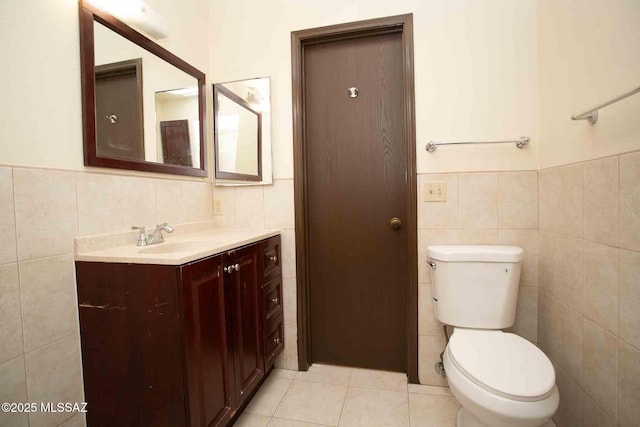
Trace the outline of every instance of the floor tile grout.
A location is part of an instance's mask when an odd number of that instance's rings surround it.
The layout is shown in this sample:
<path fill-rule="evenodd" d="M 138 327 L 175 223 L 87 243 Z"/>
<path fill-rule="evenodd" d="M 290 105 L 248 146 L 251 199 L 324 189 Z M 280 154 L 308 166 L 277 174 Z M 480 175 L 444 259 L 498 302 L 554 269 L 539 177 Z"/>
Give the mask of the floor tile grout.
<path fill-rule="evenodd" d="M 375 377 L 364 376 L 360 378 L 356 373 L 355 367 L 347 371 L 341 370 L 337 375 L 328 368 L 326 372 L 315 373 L 311 380 L 307 378 L 298 378 L 299 372 L 294 374 L 291 378 L 276 377 L 276 378 L 288 380 L 288 385 L 275 405 L 274 410 L 270 411 L 270 415 L 265 415 L 267 427 L 275 425 L 274 419 L 287 420 L 297 422 L 308 423 L 330 427 L 338 427 L 345 422 L 349 422 L 347 418 L 351 421 L 351 416 L 362 410 L 361 406 L 362 402 L 358 402 L 354 408 L 356 412 L 346 417 L 347 402 L 350 393 L 359 390 L 365 390 L 365 405 L 367 392 L 377 402 L 376 393 L 371 391 L 403 393 L 396 395 L 399 400 L 403 395 L 406 403 L 395 407 L 402 412 L 400 408 L 404 405 L 406 412 L 406 417 L 400 413 L 393 418 L 396 422 L 402 420 L 401 425 L 407 427 L 411 427 L 414 422 L 421 423 L 428 420 L 437 419 L 441 421 L 447 419 L 446 425 L 452 427 L 456 424 L 454 419 L 449 420 L 451 413 L 459 404 L 454 396 L 445 392 L 449 387 L 439 386 L 417 385 L 426 387 L 421 390 L 417 388 L 411 392 L 409 383 L 403 384 L 402 389 L 393 386 L 393 381 L 389 381 L 393 387 L 388 387 L 366 384 L 367 381 L 372 382 L 378 381 L 383 383 L 386 378 L 382 375 L 383 380 Z M 340 405 L 340 410 L 336 425 L 327 419 L 322 422 L 315 421 L 316 416 L 311 416 L 311 413 L 305 415 L 306 400 L 300 401 L 302 413 L 295 411 L 291 412 L 287 411 L 282 415 L 274 416 L 282 407 L 283 402 L 296 394 L 291 391 L 296 381 L 300 384 L 315 384 L 334 387 L 334 397 L 333 410 L 337 410 L 337 405 Z M 345 380 L 348 372 L 348 382 L 317 381 L 317 379 L 325 379 L 340 375 Z M 446 409 L 430 408 L 435 399 L 445 405 Z M 354 379 L 357 375 L 360 382 L 364 382 L 365 384 L 354 384 Z M 412 398 L 417 399 L 413 412 L 411 402 Z M 337 395 L 338 391 L 343 396 Z"/>
<path fill-rule="evenodd" d="M 340 426 L 340 424 L 346 403 L 347 398 L 349 391 L 349 387 L 351 386 L 351 382 L 353 377 L 354 368 L 351 368 L 349 374 L 349 380 L 343 401 L 339 417 L 338 418 L 338 424 L 336 425 Z"/>
<path fill-rule="evenodd" d="M 291 379 L 285 391 L 275 407 L 275 408 L 271 415 L 271 418 L 273 418 L 278 408 L 282 402 L 288 391 L 295 380 L 296 379 Z"/>

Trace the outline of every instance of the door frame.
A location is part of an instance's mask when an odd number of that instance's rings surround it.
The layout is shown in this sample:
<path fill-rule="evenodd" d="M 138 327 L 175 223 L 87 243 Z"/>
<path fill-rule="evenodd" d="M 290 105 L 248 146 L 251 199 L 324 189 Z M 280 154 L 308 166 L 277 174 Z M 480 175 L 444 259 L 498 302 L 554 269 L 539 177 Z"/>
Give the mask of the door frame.
<path fill-rule="evenodd" d="M 407 374 L 410 383 L 418 383 L 418 280 L 417 233 L 417 188 L 415 122 L 415 107 L 413 45 L 413 13 L 291 32 L 292 52 L 293 137 L 294 147 L 294 189 L 295 219 L 297 301 L 298 366 L 300 370 L 309 370 L 311 351 L 310 329 L 308 259 L 308 213 L 304 90 L 304 49 L 308 45 L 393 33 L 402 33 L 402 38 L 405 105 L 405 131 L 407 147 L 406 169 L 408 175 L 406 180 L 407 210 L 408 217 L 404 223 L 408 233 L 409 279 L 407 291 Z"/>

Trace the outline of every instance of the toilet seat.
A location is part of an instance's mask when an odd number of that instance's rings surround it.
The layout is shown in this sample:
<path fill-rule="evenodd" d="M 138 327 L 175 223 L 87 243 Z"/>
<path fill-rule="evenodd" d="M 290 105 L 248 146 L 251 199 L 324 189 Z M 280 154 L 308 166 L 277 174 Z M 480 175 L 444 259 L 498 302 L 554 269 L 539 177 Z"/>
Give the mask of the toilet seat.
<path fill-rule="evenodd" d="M 530 342 L 514 334 L 491 330 L 456 329 L 450 340 L 447 348 L 451 361 L 462 375 L 480 387 L 491 393 L 508 399 L 520 401 L 538 401 L 548 398 L 553 391 L 555 384 L 555 372 L 552 364 L 543 352 Z"/>

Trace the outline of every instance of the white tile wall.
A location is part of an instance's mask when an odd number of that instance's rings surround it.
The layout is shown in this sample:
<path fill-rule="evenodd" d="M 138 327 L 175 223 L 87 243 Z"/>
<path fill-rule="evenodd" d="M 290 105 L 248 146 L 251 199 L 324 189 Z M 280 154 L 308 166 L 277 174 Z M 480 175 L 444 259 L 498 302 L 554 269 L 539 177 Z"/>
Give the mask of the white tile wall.
<path fill-rule="evenodd" d="M 76 174 L 77 194 L 78 226 L 80 235 L 87 235 L 112 233 L 122 230 L 123 224 L 122 195 L 123 191 L 122 178 L 118 176 L 91 174 Z"/>
<path fill-rule="evenodd" d="M 78 234 L 78 221 L 77 198 L 75 174 L 71 172 L 65 172 L 45 170 L 19 169 L 14 167 L 13 171 L 18 258 L 23 261 L 69 253 L 72 251 L 72 238 Z"/>
<path fill-rule="evenodd" d="M 21 262 L 20 265 L 20 288 L 25 352 L 29 352 L 58 339 L 72 334 L 78 330 L 77 300 L 76 292 L 75 273 L 72 254 Z"/>
<path fill-rule="evenodd" d="M 0 252 L 0 400 L 18 402 L 83 402 L 75 275 L 72 251 L 74 236 L 127 231 L 133 225 L 153 226 L 159 222 L 180 223 L 213 219 L 213 187 L 211 183 L 168 179 L 155 179 L 107 174 L 4 167 L 0 169 L 0 231 L 4 239 Z M 84 426 L 84 416 L 67 414 L 7 414 L 1 413 L 0 425 L 25 426 L 57 425 Z"/>
<path fill-rule="evenodd" d="M 122 177 L 121 197 L 122 209 L 122 225 L 126 227 L 130 227 L 134 225 L 139 226 L 151 227 L 160 222 L 169 222 L 157 218 L 156 202 L 156 186 L 154 180 L 146 178 L 128 177 Z"/>
<path fill-rule="evenodd" d="M 554 419 L 558 427 L 573 426 L 635 426 L 640 418 L 640 316 L 640 246 L 639 241 L 640 231 L 640 153 L 636 152 L 540 171 L 540 239 L 538 331 L 540 347 L 552 358 L 555 365 L 561 397 L 560 408 Z"/>
<path fill-rule="evenodd" d="M 524 248 L 524 254 L 516 321 L 512 331 L 535 343 L 538 335 L 538 261 L 539 257 L 538 228 L 538 171 L 521 171 L 516 172 L 483 172 L 469 173 L 423 174 L 419 176 L 418 211 L 418 253 L 419 307 L 419 376 L 421 384 L 436 385 L 446 384 L 445 380 L 435 373 L 433 366 L 438 362 L 446 344 L 442 327 L 433 316 L 430 269 L 426 265 L 426 246 L 437 244 L 493 244 L 516 245 Z M 423 193 L 424 185 L 429 181 L 447 181 L 447 200 L 443 202 L 424 202 Z"/>
<path fill-rule="evenodd" d="M 10 264 L 0 265 L 0 325 L 2 325 L 0 329 L 0 364 L 21 355 L 23 351 L 23 340 L 20 297 L 18 265 L 15 263 Z"/>
<path fill-rule="evenodd" d="M 15 262 L 17 259 L 16 236 L 16 230 L 13 185 L 13 177 L 11 168 L 1 167 L 0 170 L 0 235 L 3 236 L 3 241 L 0 247 L 0 264 Z"/>

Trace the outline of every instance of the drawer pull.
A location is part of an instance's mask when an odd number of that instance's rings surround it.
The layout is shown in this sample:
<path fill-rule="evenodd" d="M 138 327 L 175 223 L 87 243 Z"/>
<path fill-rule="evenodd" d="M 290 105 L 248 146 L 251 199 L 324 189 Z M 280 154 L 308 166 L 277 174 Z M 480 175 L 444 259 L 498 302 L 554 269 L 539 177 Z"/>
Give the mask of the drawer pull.
<path fill-rule="evenodd" d="M 277 297 L 275 297 L 271 299 L 271 303 L 272 302 L 277 305 L 278 303 L 279 305 L 279 298 Z"/>
<path fill-rule="evenodd" d="M 236 263 L 233 267 L 234 269 L 235 267 L 235 271 L 239 271 L 240 269 L 240 265 Z"/>
<path fill-rule="evenodd" d="M 276 263 L 278 259 L 276 255 L 272 255 L 274 256 L 269 256 L 269 260 L 270 260 L 275 263 L 275 261 Z"/>
<path fill-rule="evenodd" d="M 281 341 L 279 337 L 277 337 L 273 339 L 273 342 L 277 345 L 278 345 L 282 342 Z"/>

